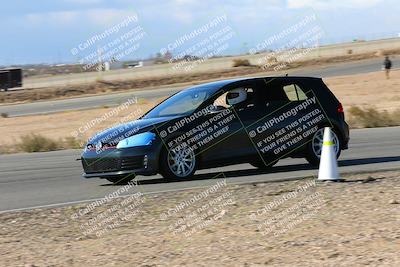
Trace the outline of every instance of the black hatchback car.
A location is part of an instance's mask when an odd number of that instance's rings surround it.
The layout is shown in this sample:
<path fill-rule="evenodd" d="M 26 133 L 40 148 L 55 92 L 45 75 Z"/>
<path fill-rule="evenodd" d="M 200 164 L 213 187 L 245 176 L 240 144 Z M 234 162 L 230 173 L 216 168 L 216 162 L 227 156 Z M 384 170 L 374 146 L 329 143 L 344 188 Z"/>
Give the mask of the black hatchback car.
<path fill-rule="evenodd" d="M 153 175 L 159 173 L 165 178 L 174 180 L 189 178 L 199 169 L 243 163 L 249 163 L 258 168 L 268 169 L 280 159 L 287 157 L 305 157 L 313 166 L 318 164 L 322 147 L 323 129 L 327 126 L 332 128 L 336 154 L 339 158 L 341 150 L 348 148 L 349 136 L 349 127 L 345 121 L 342 105 L 320 78 L 302 77 L 266 77 L 226 80 L 203 84 L 180 91 L 156 106 L 137 120 L 108 129 L 92 137 L 86 145 L 81 157 L 84 171 L 83 176 L 87 178 L 97 177 L 106 179 L 115 183 L 131 180 L 137 175 Z"/>

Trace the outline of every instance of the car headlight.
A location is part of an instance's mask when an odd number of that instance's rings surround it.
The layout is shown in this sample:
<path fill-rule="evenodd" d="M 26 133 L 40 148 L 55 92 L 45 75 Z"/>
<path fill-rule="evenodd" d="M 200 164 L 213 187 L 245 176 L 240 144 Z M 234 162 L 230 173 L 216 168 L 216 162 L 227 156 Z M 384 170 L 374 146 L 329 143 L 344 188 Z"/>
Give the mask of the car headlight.
<path fill-rule="evenodd" d="M 127 148 L 140 146 L 144 146 L 151 145 L 156 136 L 154 133 L 150 132 L 146 132 L 138 134 L 137 134 L 122 140 L 117 144 L 117 148 Z"/>

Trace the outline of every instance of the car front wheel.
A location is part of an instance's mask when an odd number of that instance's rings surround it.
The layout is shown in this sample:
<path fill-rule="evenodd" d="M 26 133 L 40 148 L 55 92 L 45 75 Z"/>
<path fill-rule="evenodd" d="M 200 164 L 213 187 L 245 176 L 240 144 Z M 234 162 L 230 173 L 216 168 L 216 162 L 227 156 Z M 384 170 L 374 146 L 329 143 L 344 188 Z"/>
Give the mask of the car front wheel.
<path fill-rule="evenodd" d="M 311 141 L 308 143 L 307 147 L 307 151 L 306 158 L 309 163 L 314 166 L 318 166 L 320 161 L 321 151 L 322 153 L 323 142 L 324 128 L 321 128 L 317 130 L 317 131 L 314 135 Z M 336 157 L 339 158 L 341 152 L 340 147 L 340 140 L 337 133 L 333 129 L 332 134 L 334 146 L 334 150 L 336 154 Z"/>
<path fill-rule="evenodd" d="M 189 178 L 193 176 L 197 168 L 197 164 L 195 152 L 192 148 L 188 147 L 178 149 L 170 149 L 172 150 L 163 149 L 160 159 L 160 172 L 162 176 L 166 179 L 171 180 L 178 180 L 185 179 Z"/>

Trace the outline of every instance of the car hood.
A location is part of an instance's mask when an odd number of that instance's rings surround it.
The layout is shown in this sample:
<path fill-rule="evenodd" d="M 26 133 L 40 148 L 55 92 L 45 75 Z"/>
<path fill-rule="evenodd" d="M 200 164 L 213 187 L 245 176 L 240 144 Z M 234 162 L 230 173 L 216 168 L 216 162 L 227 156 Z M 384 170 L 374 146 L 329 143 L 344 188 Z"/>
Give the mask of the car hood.
<path fill-rule="evenodd" d="M 166 121 L 172 120 L 177 118 L 181 116 L 168 116 L 170 117 L 146 118 L 137 120 L 115 126 L 98 133 L 92 137 L 88 140 L 87 144 L 96 144 L 101 141 L 103 144 L 107 144 L 116 145 L 120 141 L 133 135 L 153 129 L 153 127 Z"/>

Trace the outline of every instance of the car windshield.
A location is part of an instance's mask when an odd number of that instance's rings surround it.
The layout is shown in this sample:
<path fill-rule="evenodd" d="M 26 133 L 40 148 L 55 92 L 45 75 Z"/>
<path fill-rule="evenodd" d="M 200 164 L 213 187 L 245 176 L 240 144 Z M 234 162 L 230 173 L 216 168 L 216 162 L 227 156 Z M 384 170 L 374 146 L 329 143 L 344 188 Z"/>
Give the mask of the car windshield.
<path fill-rule="evenodd" d="M 188 114 L 192 113 L 195 110 L 205 101 L 211 97 L 215 92 L 217 88 L 210 86 L 202 86 L 182 91 L 174 95 L 158 105 L 148 112 L 143 118 L 152 118 L 170 116 L 176 116 Z"/>

